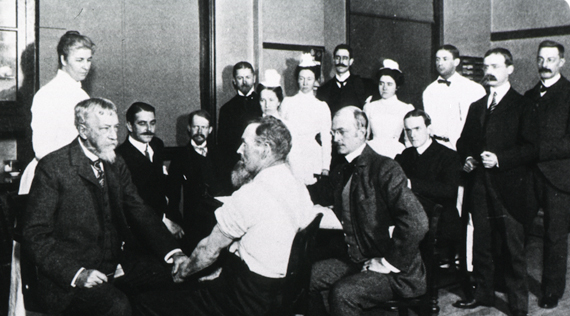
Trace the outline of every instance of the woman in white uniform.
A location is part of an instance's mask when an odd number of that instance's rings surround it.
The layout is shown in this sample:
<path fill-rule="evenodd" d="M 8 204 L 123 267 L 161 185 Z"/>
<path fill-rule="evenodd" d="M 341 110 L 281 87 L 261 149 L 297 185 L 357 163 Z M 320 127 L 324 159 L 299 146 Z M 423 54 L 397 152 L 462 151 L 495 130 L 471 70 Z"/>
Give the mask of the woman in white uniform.
<path fill-rule="evenodd" d="M 405 145 L 399 141 L 403 131 L 403 119 L 406 113 L 414 109 L 413 105 L 405 103 L 399 100 L 396 95 L 396 91 L 404 84 L 404 76 L 396 62 L 392 60 L 386 59 L 383 64 L 384 65 L 378 72 L 376 77 L 378 80 L 381 99 L 364 105 L 363 111 L 367 114 L 371 131 L 371 139 L 367 142 L 377 153 L 388 157 L 393 158 L 405 149 Z"/>
<path fill-rule="evenodd" d="M 281 107 L 281 114 L 290 129 L 293 136 L 293 144 L 289 157 L 289 161 L 293 174 L 307 185 L 317 182 L 315 175 L 328 175 L 331 161 L 331 113 L 327 103 L 319 100 L 314 96 L 314 86 L 320 75 L 320 65 L 316 63 L 310 54 L 303 54 L 301 62 L 294 71 L 299 87 L 298 93 L 294 96 L 285 98 Z"/>
<path fill-rule="evenodd" d="M 90 70 L 94 44 L 89 38 L 76 31 L 68 31 L 60 39 L 57 48 L 59 68 L 55 77 L 35 94 L 31 108 L 32 116 L 31 126 L 32 130 L 32 141 L 35 157 L 26 168 L 23 174 L 18 194 L 28 194 L 38 161 L 46 155 L 70 143 L 77 137 L 78 133 L 74 123 L 75 117 L 74 107 L 78 103 L 90 97 L 82 88 L 81 83 L 86 77 Z"/>

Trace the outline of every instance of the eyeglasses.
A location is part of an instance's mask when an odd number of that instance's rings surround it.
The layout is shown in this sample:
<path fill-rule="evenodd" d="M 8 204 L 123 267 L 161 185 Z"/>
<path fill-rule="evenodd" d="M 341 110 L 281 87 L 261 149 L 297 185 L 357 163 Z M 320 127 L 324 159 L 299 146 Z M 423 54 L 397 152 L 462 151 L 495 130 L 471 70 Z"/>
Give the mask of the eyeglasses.
<path fill-rule="evenodd" d="M 197 131 L 204 131 L 209 129 L 209 126 L 193 126 L 195 125 L 191 126 L 191 129 Z"/>

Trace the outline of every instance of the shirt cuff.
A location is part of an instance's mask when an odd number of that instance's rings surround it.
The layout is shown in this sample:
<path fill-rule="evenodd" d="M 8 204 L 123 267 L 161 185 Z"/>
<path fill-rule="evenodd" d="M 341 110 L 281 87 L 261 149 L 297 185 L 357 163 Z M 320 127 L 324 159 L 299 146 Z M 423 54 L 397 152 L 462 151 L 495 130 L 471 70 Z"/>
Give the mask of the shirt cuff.
<path fill-rule="evenodd" d="M 78 270 L 78 271 L 75 275 L 71 282 L 71 286 L 74 287 L 76 287 L 76 283 L 77 279 L 81 273 L 85 270 L 87 270 L 83 267 Z"/>
<path fill-rule="evenodd" d="M 393 273 L 400 273 L 400 270 L 391 265 L 385 258 L 381 258 L 381 264 Z"/>
<path fill-rule="evenodd" d="M 179 248 L 176 248 L 168 253 L 164 258 L 165 262 L 169 264 L 172 264 L 174 261 L 172 257 L 175 254 L 183 251 Z"/>

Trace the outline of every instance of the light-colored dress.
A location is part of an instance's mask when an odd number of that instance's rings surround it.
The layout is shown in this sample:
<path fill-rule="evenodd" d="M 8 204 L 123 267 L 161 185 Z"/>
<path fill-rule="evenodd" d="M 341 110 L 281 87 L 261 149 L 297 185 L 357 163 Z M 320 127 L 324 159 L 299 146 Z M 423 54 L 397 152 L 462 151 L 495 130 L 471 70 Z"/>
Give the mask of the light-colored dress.
<path fill-rule="evenodd" d="M 81 88 L 81 82 L 75 81 L 69 74 L 59 69 L 56 76 L 35 94 L 31 108 L 32 116 L 31 126 L 32 130 L 32 141 L 35 157 L 26 168 L 22 176 L 19 190 L 19 194 L 28 194 L 38 161 L 46 155 L 70 143 L 78 136 L 78 132 L 75 126 L 75 106 L 80 102 L 89 98 L 89 95 Z"/>
<path fill-rule="evenodd" d="M 312 93 L 306 94 L 300 92 L 294 96 L 285 98 L 281 105 L 281 115 L 289 127 L 293 137 L 293 145 L 289 157 L 289 163 L 294 176 L 306 184 L 312 184 L 316 182 L 315 174 L 321 174 L 323 169 L 329 170 L 331 161 L 331 114 L 328 105 L 324 102 L 317 99 Z M 319 133 L 322 146 L 317 142 L 316 137 Z"/>
<path fill-rule="evenodd" d="M 403 118 L 408 112 L 414 109 L 413 105 L 399 101 L 396 95 L 394 96 L 388 99 L 382 99 L 366 104 L 363 109 L 368 118 L 373 138 L 368 143 L 371 148 L 380 154 L 388 157 L 393 158 L 404 150 L 406 146 L 399 141 L 403 128 Z"/>

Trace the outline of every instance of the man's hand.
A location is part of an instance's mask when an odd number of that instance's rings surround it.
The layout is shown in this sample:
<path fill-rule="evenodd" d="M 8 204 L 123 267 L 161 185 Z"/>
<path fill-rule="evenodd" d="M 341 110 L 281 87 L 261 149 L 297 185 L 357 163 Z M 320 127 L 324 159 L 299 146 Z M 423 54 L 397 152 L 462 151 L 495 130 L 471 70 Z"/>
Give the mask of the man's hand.
<path fill-rule="evenodd" d="M 183 282 L 186 275 L 183 275 L 183 272 L 188 264 L 190 260 L 183 252 L 178 252 L 173 255 L 172 256 L 173 261 L 173 265 L 171 273 L 173 278 L 174 283 L 179 283 Z"/>
<path fill-rule="evenodd" d="M 215 279 L 218 278 L 222 271 L 222 267 L 218 268 L 213 272 L 210 274 L 199 278 L 198 280 L 199 282 L 210 281 Z"/>
<path fill-rule="evenodd" d="M 84 269 L 79 275 L 76 280 L 76 286 L 80 288 L 91 288 L 106 282 L 108 282 L 107 276 L 101 272 L 97 270 L 93 269 L 88 269 L 90 270 Z"/>
<path fill-rule="evenodd" d="M 465 163 L 463 167 L 463 170 L 468 173 L 472 171 L 477 167 L 478 163 L 473 157 L 467 157 L 465 161 Z"/>
<path fill-rule="evenodd" d="M 181 239 L 184 235 L 185 234 L 181 226 L 165 217 L 164 216 L 163 221 L 164 223 L 175 239 Z"/>
<path fill-rule="evenodd" d="M 389 268 L 385 266 L 381 263 L 381 258 L 372 258 L 364 263 L 361 272 L 370 271 L 372 271 L 383 274 L 388 274 L 391 272 Z"/>
<path fill-rule="evenodd" d="M 485 151 L 482 153 L 481 154 L 482 162 L 485 168 L 492 168 L 496 166 L 498 166 L 498 160 L 497 155 L 491 152 Z"/>

